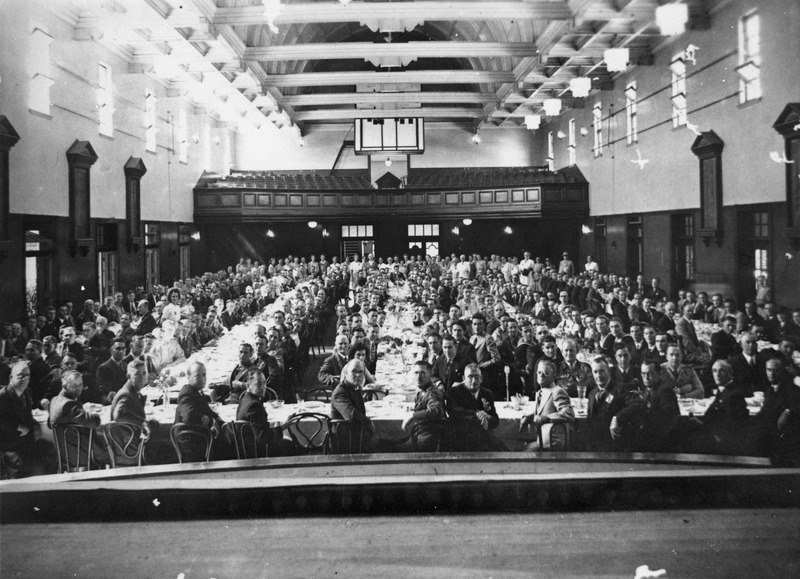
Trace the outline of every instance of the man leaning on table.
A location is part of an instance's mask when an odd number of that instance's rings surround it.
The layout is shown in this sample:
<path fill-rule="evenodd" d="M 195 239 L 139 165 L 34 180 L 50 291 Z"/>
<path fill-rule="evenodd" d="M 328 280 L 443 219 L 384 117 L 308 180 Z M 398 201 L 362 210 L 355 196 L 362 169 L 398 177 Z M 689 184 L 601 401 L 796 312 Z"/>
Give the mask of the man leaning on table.
<path fill-rule="evenodd" d="M 415 450 L 425 452 L 438 450 L 444 433 L 445 419 L 444 390 L 434 386 L 431 380 L 431 366 L 427 361 L 421 360 L 416 362 L 412 370 L 413 375 L 418 388 L 413 413 L 406 418 L 401 425 L 404 430 L 413 424 L 416 439 Z M 455 345 L 451 346 L 455 351 Z"/>
<path fill-rule="evenodd" d="M 507 450 L 504 444 L 489 431 L 499 426 L 499 418 L 495 407 L 494 398 L 491 391 L 481 387 L 482 379 L 481 371 L 477 364 L 469 364 L 464 370 L 464 381 L 453 385 L 446 394 L 446 408 L 450 419 L 451 431 L 450 444 L 454 450 L 477 451 L 503 451 Z"/>
<path fill-rule="evenodd" d="M 541 434 L 542 448 L 557 448 L 561 450 L 566 450 L 568 431 L 575 420 L 575 415 L 567 392 L 555 383 L 556 368 L 554 362 L 544 359 L 536 366 L 536 379 L 539 389 L 536 394 L 534 412 L 523 416 L 520 422 L 520 431 L 532 421 Z M 552 428 L 557 422 L 565 425 L 565 431 L 555 431 L 559 434 L 553 435 Z M 528 450 L 540 450 L 539 440 L 528 445 Z"/>
<path fill-rule="evenodd" d="M 206 426 L 217 436 L 224 421 L 211 409 L 208 402 L 202 392 L 206 385 L 206 366 L 200 362 L 194 361 L 189 364 L 187 370 L 187 384 L 180 390 L 174 423 L 181 423 Z"/>

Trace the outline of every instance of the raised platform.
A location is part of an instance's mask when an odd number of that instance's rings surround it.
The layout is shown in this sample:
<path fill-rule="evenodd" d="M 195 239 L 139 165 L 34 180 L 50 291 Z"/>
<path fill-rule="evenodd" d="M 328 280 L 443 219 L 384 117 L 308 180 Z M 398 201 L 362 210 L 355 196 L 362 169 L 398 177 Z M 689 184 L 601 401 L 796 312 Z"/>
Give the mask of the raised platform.
<path fill-rule="evenodd" d="M 133 468 L 47 476 L 0 483 L 0 522 L 90 521 L 187 519 L 246 516 L 270 516 L 290 513 L 323 514 L 346 513 L 390 514 L 432 512 L 506 512 L 631 510 L 661 508 L 800 507 L 800 469 L 773 468 L 763 459 L 689 455 L 515 453 L 425 454 L 297 457 Z"/>

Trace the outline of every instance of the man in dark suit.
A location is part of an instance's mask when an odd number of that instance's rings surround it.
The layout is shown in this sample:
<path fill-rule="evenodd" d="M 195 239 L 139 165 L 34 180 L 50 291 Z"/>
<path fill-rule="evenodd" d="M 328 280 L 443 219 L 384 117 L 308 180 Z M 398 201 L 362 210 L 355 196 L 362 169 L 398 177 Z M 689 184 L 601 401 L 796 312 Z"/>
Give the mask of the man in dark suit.
<path fill-rule="evenodd" d="M 717 389 L 714 398 L 708 407 L 702 419 L 704 430 L 702 451 L 727 454 L 740 454 L 746 452 L 744 446 L 745 436 L 749 414 L 745 400 L 745 391 L 743 387 L 737 385 L 733 379 L 733 369 L 728 361 L 718 360 L 712 365 L 712 374 Z"/>
<path fill-rule="evenodd" d="M 203 363 L 197 362 L 191 362 L 187 369 L 187 384 L 181 390 L 179 394 L 174 423 L 182 423 L 206 426 L 218 435 L 223 421 L 210 407 L 202 392 L 206 384 L 206 369 Z"/>
<path fill-rule="evenodd" d="M 456 341 L 457 353 L 457 357 L 468 361 L 468 363 L 475 363 L 477 360 L 477 353 L 474 346 L 470 342 L 466 336 L 466 332 L 467 324 L 463 321 L 459 320 L 459 321 L 454 320 L 451 326 L 451 332 Z"/>
<path fill-rule="evenodd" d="M 335 388 L 331 396 L 331 419 L 342 421 L 346 424 L 339 428 L 335 447 L 340 453 L 355 452 L 364 452 L 369 449 L 371 440 L 374 435 L 374 427 L 371 420 L 367 417 L 364 399 L 361 391 L 365 382 L 366 368 L 363 362 L 357 359 L 353 359 L 346 363 L 342 370 L 342 379 Z"/>
<path fill-rule="evenodd" d="M 25 347 L 24 358 L 28 363 L 30 371 L 30 377 L 29 388 L 31 392 L 32 400 L 35 407 L 45 407 L 42 403 L 46 398 L 52 382 L 51 369 L 42 356 L 42 343 L 38 340 L 29 340 Z"/>
<path fill-rule="evenodd" d="M 442 355 L 438 356 L 434 363 L 431 375 L 431 379 L 434 385 L 440 388 L 445 392 L 455 383 L 463 380 L 463 373 L 468 361 L 458 356 L 455 337 L 447 336 L 442 340 Z"/>
<path fill-rule="evenodd" d="M 282 392 L 283 388 L 284 373 L 276 357 L 269 353 L 269 343 L 267 335 L 258 335 L 255 340 L 256 353 L 255 362 L 255 367 L 259 369 L 266 379 L 266 387 L 270 388 L 276 392 Z M 278 341 L 277 333 L 273 331 L 273 341 L 276 346 Z"/>
<path fill-rule="evenodd" d="M 62 390 L 51 400 L 49 410 L 49 423 L 54 427 L 60 425 L 76 425 L 96 429 L 101 425 L 100 415 L 95 413 L 86 411 L 79 401 L 84 388 L 82 375 L 78 371 L 70 370 L 63 373 L 61 377 Z M 110 464 L 108 452 L 99 434 L 92 437 L 92 459 L 100 465 Z M 81 449 L 88 447 L 88 436 L 81 432 Z M 69 456 L 76 456 L 78 447 L 74 447 Z M 87 466 L 81 455 L 81 466 Z"/>
<path fill-rule="evenodd" d="M 143 336 L 153 332 L 157 325 L 157 323 L 150 310 L 150 306 L 147 300 L 140 300 L 137 307 L 137 311 L 141 317 L 136 332 L 137 335 Z"/>
<path fill-rule="evenodd" d="M 766 372 L 768 385 L 763 406 L 756 419 L 756 451 L 761 455 L 771 457 L 774 461 L 797 460 L 800 456 L 800 388 L 793 384 L 792 377 L 786 372 L 783 360 L 776 357 L 766 362 Z"/>
<path fill-rule="evenodd" d="M 587 430 L 588 434 L 588 449 L 595 451 L 610 451 L 618 447 L 617 441 L 622 433 L 615 417 L 626 406 L 627 392 L 619 385 L 612 381 L 608 362 L 605 357 L 600 356 L 592 360 L 591 364 L 592 372 L 596 387 L 588 398 Z"/>
<path fill-rule="evenodd" d="M 127 372 L 127 365 L 124 361 L 126 350 L 126 344 L 124 339 L 118 338 L 113 341 L 111 345 L 111 357 L 97 367 L 96 374 L 96 382 L 102 398 L 103 404 L 111 404 L 117 391 L 125 384 L 128 379 Z"/>
<path fill-rule="evenodd" d="M 50 462 L 47 457 L 52 453 L 50 449 L 38 436 L 39 425 L 32 415 L 33 404 L 28 386 L 32 371 L 25 362 L 18 362 L 11 367 L 9 384 L 0 390 L 0 452 L 5 465 L 18 472 L 19 477 L 45 473 Z"/>
<path fill-rule="evenodd" d="M 341 334 L 336 337 L 334 344 L 334 351 L 322 364 L 318 373 L 318 379 L 320 383 L 329 386 L 334 386 L 340 382 L 342 371 L 347 362 L 347 355 L 349 348 L 349 340 L 346 335 Z"/>
<path fill-rule="evenodd" d="M 730 316 L 726 316 L 721 320 L 722 328 L 711 335 L 711 358 L 712 362 L 720 359 L 726 360 L 736 355 L 741 351 L 734 335 L 734 331 L 736 327 L 736 320 Z"/>
<path fill-rule="evenodd" d="M 692 304 L 687 303 L 683 305 L 682 316 L 675 323 L 675 332 L 681 338 L 685 354 L 685 363 L 693 365 L 700 365 L 708 363 L 710 359 L 708 354 L 701 345 L 691 319 L 694 309 Z"/>
<path fill-rule="evenodd" d="M 611 301 L 610 305 L 612 312 L 612 316 L 619 319 L 622 324 L 622 328 L 624 332 L 628 332 L 631 322 L 631 318 L 629 317 L 627 299 L 627 291 L 623 288 L 616 288 L 614 291 L 614 296 Z"/>
<path fill-rule="evenodd" d="M 624 346 L 618 346 L 615 353 L 616 366 L 610 369 L 611 376 L 611 380 L 628 391 L 639 390 L 641 386 L 642 378 L 640 372 L 640 368 L 632 365 L 632 357 L 629 349 Z"/>
<path fill-rule="evenodd" d="M 499 426 L 499 418 L 496 411 L 492 392 L 485 388 L 481 388 L 482 374 L 478 365 L 472 363 L 466 366 L 464 373 L 464 382 L 454 384 L 448 391 L 446 395 L 446 407 L 452 425 L 450 445 L 455 450 L 463 450 L 474 451 L 482 450 L 491 451 L 502 451 L 507 450 L 506 446 L 489 431 Z"/>
<path fill-rule="evenodd" d="M 266 410 L 263 401 L 267 385 L 267 378 L 258 368 L 251 368 L 246 377 L 247 388 L 244 394 L 240 397 L 235 420 L 249 422 L 255 431 L 258 447 L 257 451 L 258 457 L 273 456 L 287 456 L 291 454 L 291 444 L 271 428 Z"/>
<path fill-rule="evenodd" d="M 129 290 L 127 294 L 127 298 L 122 301 L 122 308 L 124 312 L 128 314 L 132 317 L 138 316 L 138 303 L 136 298 L 136 294 L 133 290 Z"/>
<path fill-rule="evenodd" d="M 740 353 L 728 359 L 732 369 L 732 378 L 736 385 L 748 395 L 755 391 L 764 391 L 767 385 L 766 378 L 766 361 L 774 355 L 774 351 L 768 349 L 758 352 L 756 338 L 751 332 L 746 332 L 740 336 L 739 342 L 741 349 Z"/>

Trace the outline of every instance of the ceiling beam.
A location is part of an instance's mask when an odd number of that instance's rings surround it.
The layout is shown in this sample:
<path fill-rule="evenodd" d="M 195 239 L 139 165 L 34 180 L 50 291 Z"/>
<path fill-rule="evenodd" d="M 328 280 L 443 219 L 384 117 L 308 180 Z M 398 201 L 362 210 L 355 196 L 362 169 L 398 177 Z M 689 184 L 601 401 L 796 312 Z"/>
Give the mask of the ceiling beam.
<path fill-rule="evenodd" d="M 351 122 L 356 118 L 410 118 L 461 119 L 475 119 L 484 115 L 482 108 L 450 107 L 439 108 L 431 107 L 429 108 L 376 110 L 362 109 L 330 109 L 307 111 L 295 111 L 294 115 L 297 120 L 303 122 L 319 121 L 324 122 Z"/>
<path fill-rule="evenodd" d="M 384 19 L 393 20 L 416 19 L 424 17 L 425 21 L 439 21 L 512 20 L 521 19 L 544 20 L 568 20 L 573 17 L 570 9 L 564 2 L 538 1 L 525 1 L 487 2 L 430 1 L 371 3 L 355 1 L 345 6 L 335 2 L 325 3 L 305 3 L 283 4 L 278 15 L 274 19 L 274 25 L 298 23 L 334 23 L 363 22 Z M 267 22 L 263 6 L 218 7 L 213 17 L 213 25 L 263 25 Z"/>
<path fill-rule="evenodd" d="M 359 71 L 351 72 L 303 73 L 294 74 L 274 75 L 267 76 L 263 87 L 274 88 L 280 88 L 310 86 L 344 86 L 368 83 L 463 84 L 509 83 L 516 81 L 513 72 L 491 71 L 447 70 L 411 70 L 413 71 L 391 72 Z"/>
<path fill-rule="evenodd" d="M 244 50 L 243 59 L 249 61 L 330 60 L 364 58 L 369 60 L 375 58 L 397 58 L 414 60 L 418 58 L 519 57 L 535 56 L 537 47 L 530 43 L 518 43 L 450 41 L 426 41 L 424 42 L 390 43 L 386 44 L 365 42 L 351 42 L 300 44 L 257 47 L 249 47 Z"/>
<path fill-rule="evenodd" d="M 431 103 L 440 104 L 453 103 L 482 104 L 494 101 L 496 97 L 495 93 L 461 92 L 415 91 L 413 92 L 384 92 L 378 93 L 374 92 L 346 93 L 327 93 L 284 96 L 283 100 L 287 105 L 294 106 L 348 105 L 367 104 L 404 103 Z"/>

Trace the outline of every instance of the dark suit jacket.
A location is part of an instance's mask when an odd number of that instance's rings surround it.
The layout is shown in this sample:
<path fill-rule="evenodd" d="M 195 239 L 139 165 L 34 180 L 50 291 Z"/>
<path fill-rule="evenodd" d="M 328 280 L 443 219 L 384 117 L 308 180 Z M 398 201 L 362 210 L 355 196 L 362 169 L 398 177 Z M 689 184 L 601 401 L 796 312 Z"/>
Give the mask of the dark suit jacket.
<path fill-rule="evenodd" d="M 157 325 L 156 321 L 151 312 L 149 312 L 143 316 L 136 330 L 136 335 L 143 336 L 150 333 L 155 329 Z"/>
<path fill-rule="evenodd" d="M 702 420 L 708 433 L 721 439 L 723 448 L 726 441 L 741 439 L 746 430 L 749 414 L 745 399 L 745 390 L 732 383 L 721 392 L 718 392 L 706 410 Z"/>
<path fill-rule="evenodd" d="M 463 376 L 464 370 L 468 362 L 457 355 L 449 364 L 445 355 L 436 356 L 433 366 L 431 377 L 434 384 L 442 382 L 442 388 L 446 391 L 455 383 L 463 380 Z"/>
<path fill-rule="evenodd" d="M 46 398 L 52 383 L 51 368 L 41 356 L 29 364 L 31 377 L 30 378 L 29 387 L 31 391 L 34 405 L 38 406 L 40 401 L 44 398 Z"/>
<path fill-rule="evenodd" d="M 332 355 L 325 359 L 318 373 L 318 379 L 320 383 L 327 385 L 333 385 L 338 384 L 341 378 L 341 373 L 344 366 L 347 362 L 347 359 L 334 352 Z"/>
<path fill-rule="evenodd" d="M 750 366 L 742 352 L 728 359 L 733 369 L 733 380 L 737 387 L 741 388 L 746 395 L 750 395 L 753 391 L 761 391 L 765 390 L 767 385 L 766 372 L 766 361 L 771 357 L 766 350 L 756 354 L 754 367 Z"/>
<path fill-rule="evenodd" d="M 146 422 L 146 415 L 142 396 L 137 392 L 129 382 L 125 382 L 124 384 L 116 393 L 111 404 L 111 419 L 114 421 L 141 425 Z"/>
<path fill-rule="evenodd" d="M 641 372 L 639 367 L 631 365 L 623 375 L 622 371 L 616 366 L 610 369 L 612 381 L 624 387 L 628 390 L 637 390 L 642 383 Z"/>
<path fill-rule="evenodd" d="M 126 370 L 123 369 L 120 364 L 112 359 L 110 359 L 99 365 L 96 371 L 96 379 L 98 388 L 104 397 L 106 397 L 113 392 L 117 392 L 122 386 L 126 384 L 127 380 Z"/>
<path fill-rule="evenodd" d="M 272 441 L 274 437 L 274 433 L 270 427 L 267 413 L 262 401 L 250 392 L 246 391 L 240 398 L 236 416 L 236 420 L 247 421 L 253 426 L 259 443 L 263 444 L 267 444 Z"/>
<path fill-rule="evenodd" d="M 8 385 L 0 389 L 0 451 L 16 451 L 26 447 L 32 447 L 34 440 L 34 429 L 38 426 L 31 413 L 32 403 L 28 394 L 30 390 L 23 391 L 23 396 L 19 397 Z M 17 430 L 20 425 L 24 425 L 29 429 L 29 433 L 24 436 L 20 436 Z"/>
<path fill-rule="evenodd" d="M 49 411 L 49 422 L 51 426 L 73 424 L 94 429 L 98 428 L 101 423 L 100 415 L 85 411 L 80 402 L 69 398 L 63 390 L 51 400 Z M 93 437 L 92 452 L 96 462 L 107 462 L 108 454 L 99 434 L 95 433 Z M 81 449 L 87 448 L 88 442 L 88 434 L 81 432 Z M 76 456 L 77 450 L 77 445 L 70 445 L 70 456 Z M 82 466 L 86 465 L 83 454 L 79 459 Z M 62 449 L 63 454 L 67 449 Z"/>
<path fill-rule="evenodd" d="M 344 382 L 340 382 L 333 391 L 331 398 L 331 418 L 335 420 L 344 420 L 354 422 L 361 422 L 366 423 L 371 422 L 366 413 L 365 403 L 361 391 L 351 385 Z"/>
<path fill-rule="evenodd" d="M 715 331 L 711 336 L 711 346 L 712 362 L 721 359 L 725 360 L 736 355 L 741 351 L 737 341 L 733 335 L 729 334 L 723 330 Z"/>
<path fill-rule="evenodd" d="M 601 394 L 600 389 L 594 389 L 588 397 L 588 412 L 587 421 L 589 435 L 588 442 L 590 450 L 611 450 L 615 445 L 610 433 L 610 425 L 613 417 L 617 415 L 626 405 L 627 399 L 627 393 L 622 386 L 611 380 Z"/>
<path fill-rule="evenodd" d="M 179 394 L 174 423 L 182 423 L 200 425 L 211 428 L 216 422 L 221 423 L 223 422 L 219 416 L 211 409 L 204 395 L 187 384 L 181 390 Z"/>

